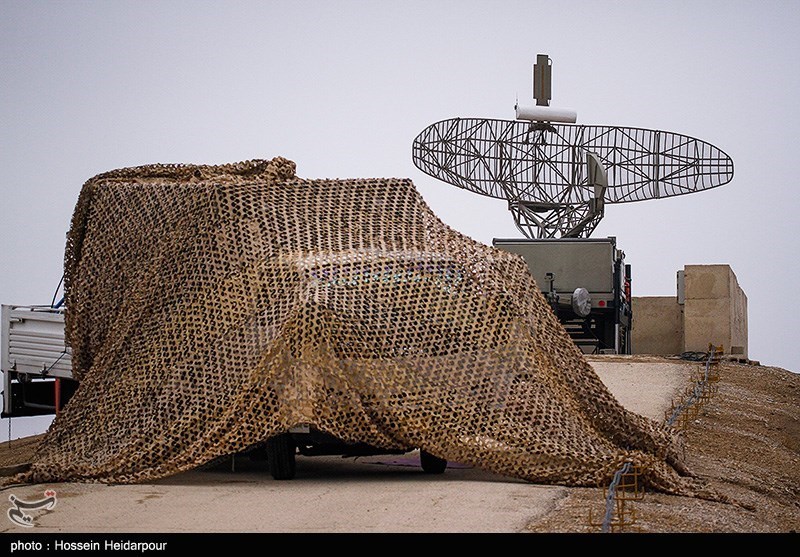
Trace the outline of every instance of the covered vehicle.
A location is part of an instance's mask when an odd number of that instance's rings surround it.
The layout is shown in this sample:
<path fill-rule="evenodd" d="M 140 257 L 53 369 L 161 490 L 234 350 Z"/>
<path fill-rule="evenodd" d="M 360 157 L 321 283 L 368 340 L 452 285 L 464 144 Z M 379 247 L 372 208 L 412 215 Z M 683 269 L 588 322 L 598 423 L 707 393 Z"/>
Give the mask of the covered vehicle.
<path fill-rule="evenodd" d="M 520 256 L 475 242 L 445 225 L 431 212 L 409 179 L 300 179 L 292 162 L 280 157 L 218 166 L 158 165 L 122 169 L 96 176 L 84 184 L 73 216 L 65 256 L 66 332 L 79 389 L 53 423 L 23 481 L 77 480 L 139 482 L 168 476 L 259 445 L 305 426 L 352 445 L 361 443 L 387 451 L 421 450 L 436 457 L 535 482 L 595 486 L 607 483 L 623 461 L 643 466 L 645 481 L 659 490 L 686 493 L 693 489 L 672 433 L 660 424 L 625 410 L 605 387 L 552 312 Z"/>

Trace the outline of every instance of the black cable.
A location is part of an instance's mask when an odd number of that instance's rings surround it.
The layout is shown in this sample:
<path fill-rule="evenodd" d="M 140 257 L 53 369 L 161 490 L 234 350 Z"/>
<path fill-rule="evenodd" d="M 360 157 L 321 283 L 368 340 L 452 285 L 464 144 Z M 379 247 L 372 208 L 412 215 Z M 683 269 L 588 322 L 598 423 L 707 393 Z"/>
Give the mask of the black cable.
<path fill-rule="evenodd" d="M 680 356 L 681 359 L 692 361 L 704 361 L 708 357 L 709 353 L 708 352 L 688 351 L 687 352 L 683 352 Z"/>
<path fill-rule="evenodd" d="M 51 303 L 51 308 L 55 308 L 55 303 L 56 297 L 63 281 L 64 279 L 64 274 L 62 273 L 61 279 L 60 279 L 58 284 L 53 295 L 53 297 Z"/>

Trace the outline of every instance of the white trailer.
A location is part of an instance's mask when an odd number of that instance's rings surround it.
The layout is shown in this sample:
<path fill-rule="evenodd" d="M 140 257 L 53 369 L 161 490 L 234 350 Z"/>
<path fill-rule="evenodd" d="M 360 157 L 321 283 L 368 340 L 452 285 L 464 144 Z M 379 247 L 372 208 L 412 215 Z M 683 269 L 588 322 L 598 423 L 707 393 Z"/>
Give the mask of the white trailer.
<path fill-rule="evenodd" d="M 70 348 L 65 344 L 63 307 L 3 305 L 0 309 L 0 362 L 3 374 L 3 418 L 56 414 L 76 389 L 78 383 L 73 380 Z"/>

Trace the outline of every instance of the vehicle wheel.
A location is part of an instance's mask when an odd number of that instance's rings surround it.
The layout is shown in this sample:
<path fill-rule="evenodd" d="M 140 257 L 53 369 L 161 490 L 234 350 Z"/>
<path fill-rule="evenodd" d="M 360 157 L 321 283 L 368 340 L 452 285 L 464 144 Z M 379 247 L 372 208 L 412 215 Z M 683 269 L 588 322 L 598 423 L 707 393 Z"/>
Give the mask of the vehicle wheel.
<path fill-rule="evenodd" d="M 435 456 L 423 450 L 420 450 L 420 463 L 423 471 L 428 474 L 443 474 L 447 466 L 447 460 Z"/>
<path fill-rule="evenodd" d="M 268 465 L 271 474 L 274 479 L 279 480 L 292 479 L 295 475 L 296 461 L 295 454 L 296 448 L 290 434 L 284 433 L 271 438 L 266 441 L 266 450 Z"/>

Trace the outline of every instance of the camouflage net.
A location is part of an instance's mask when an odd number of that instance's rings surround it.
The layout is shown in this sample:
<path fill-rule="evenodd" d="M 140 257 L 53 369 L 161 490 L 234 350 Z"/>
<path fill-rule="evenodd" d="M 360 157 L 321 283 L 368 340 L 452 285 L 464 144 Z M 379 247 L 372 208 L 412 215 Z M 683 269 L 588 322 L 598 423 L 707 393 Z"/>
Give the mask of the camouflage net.
<path fill-rule="evenodd" d="M 389 450 L 422 449 L 447 460 L 530 481 L 575 486 L 605 486 L 624 460 L 645 467 L 647 484 L 658 490 L 686 494 L 689 484 L 670 430 L 623 408 L 606 388 L 555 317 L 519 256 L 480 244 L 447 227 L 431 212 L 409 179 L 306 180 L 295 177 L 295 163 L 279 157 L 218 166 L 154 165 L 112 171 L 92 178 L 82 188 L 68 237 L 65 260 L 66 332 L 79 389 L 52 424 L 28 472 L 16 479 L 31 482 L 62 481 L 142 482 L 175 474 L 241 451 L 298 424 L 310 424 L 347 442 L 362 442 Z"/>

